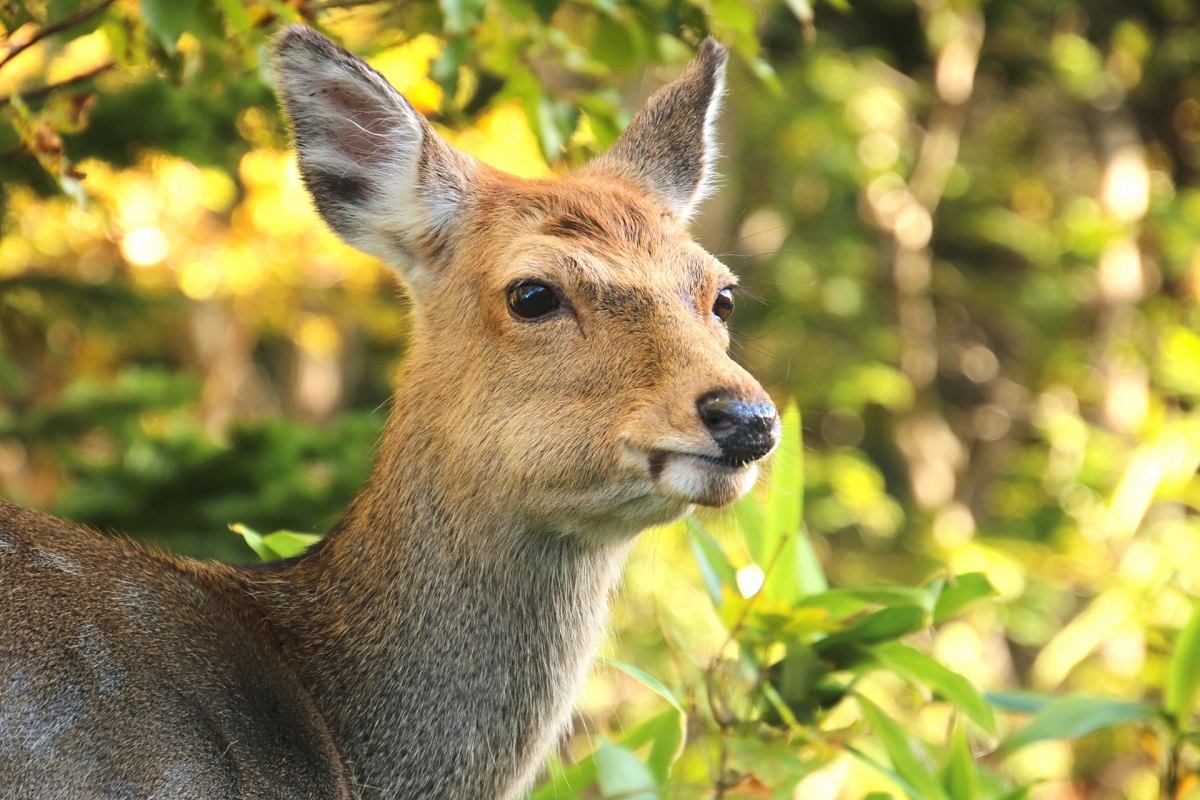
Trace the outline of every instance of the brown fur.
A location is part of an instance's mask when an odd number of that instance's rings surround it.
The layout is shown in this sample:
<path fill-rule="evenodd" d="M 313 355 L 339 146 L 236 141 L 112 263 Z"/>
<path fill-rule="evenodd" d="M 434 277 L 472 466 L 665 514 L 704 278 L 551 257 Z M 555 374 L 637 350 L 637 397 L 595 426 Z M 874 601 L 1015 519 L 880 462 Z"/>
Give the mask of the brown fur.
<path fill-rule="evenodd" d="M 690 240 L 684 224 L 711 162 L 711 115 L 719 90 L 723 51 L 711 41 L 681 79 L 658 94 L 609 156 L 574 177 L 524 182 L 478 164 L 453 149 L 366 65 L 306 28 L 293 27 L 280 38 L 277 57 L 282 93 L 295 127 L 302 172 L 324 219 L 347 240 L 388 260 L 407 279 L 415 304 L 413 342 L 372 478 L 331 534 L 301 559 L 274 569 L 230 567 L 171 558 L 0 502 L 0 775 L 5 797 L 514 798 L 529 786 L 546 751 L 566 723 L 632 537 L 647 526 L 678 518 L 695 504 L 724 505 L 748 489 L 755 467 L 720 465 L 722 451 L 697 411 L 698 399 L 716 390 L 774 414 L 759 385 L 727 356 L 728 332 L 712 312 L 715 295 L 734 281 L 727 269 Z M 518 280 L 552 286 L 563 306 L 543 319 L 521 319 L 507 307 L 508 290 Z"/>

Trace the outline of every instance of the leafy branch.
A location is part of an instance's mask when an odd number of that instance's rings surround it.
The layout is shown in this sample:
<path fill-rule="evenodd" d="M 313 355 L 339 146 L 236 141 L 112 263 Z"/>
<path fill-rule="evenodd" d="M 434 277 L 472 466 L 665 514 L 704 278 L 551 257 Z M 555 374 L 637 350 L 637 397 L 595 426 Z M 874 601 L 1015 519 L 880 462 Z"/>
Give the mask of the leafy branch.
<path fill-rule="evenodd" d="M 10 40 L 6 45 L 6 53 L 0 59 L 0 68 L 5 65 L 23 52 L 44 39 L 75 26 L 87 20 L 111 6 L 115 0 L 104 0 L 93 6 L 85 8 L 68 15 L 57 22 L 49 24 L 40 29 L 29 38 L 22 42 L 14 44 Z"/>
<path fill-rule="evenodd" d="M 23 92 L 0 96 L 0 107 L 10 104 L 16 98 L 26 102 L 41 98 L 56 91 L 82 83 L 92 79 L 98 75 L 111 69 L 116 65 L 114 61 L 108 61 L 89 70 L 61 81 Z"/>

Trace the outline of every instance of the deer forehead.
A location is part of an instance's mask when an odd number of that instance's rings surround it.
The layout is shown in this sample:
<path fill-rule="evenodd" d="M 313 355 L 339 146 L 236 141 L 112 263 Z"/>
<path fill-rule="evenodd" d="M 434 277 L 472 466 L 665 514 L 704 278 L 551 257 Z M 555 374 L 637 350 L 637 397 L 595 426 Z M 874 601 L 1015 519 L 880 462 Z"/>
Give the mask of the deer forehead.
<path fill-rule="evenodd" d="M 680 220 L 658 204 L 620 182 L 503 180 L 502 189 L 483 193 L 475 212 L 479 221 L 476 234 L 457 255 L 460 269 L 474 275 L 474 283 L 487 293 L 518 279 L 544 279 L 555 283 L 578 300 L 609 307 L 623 297 L 643 304 L 655 298 L 689 298 L 709 294 L 735 281 L 731 272 L 691 239 Z"/>

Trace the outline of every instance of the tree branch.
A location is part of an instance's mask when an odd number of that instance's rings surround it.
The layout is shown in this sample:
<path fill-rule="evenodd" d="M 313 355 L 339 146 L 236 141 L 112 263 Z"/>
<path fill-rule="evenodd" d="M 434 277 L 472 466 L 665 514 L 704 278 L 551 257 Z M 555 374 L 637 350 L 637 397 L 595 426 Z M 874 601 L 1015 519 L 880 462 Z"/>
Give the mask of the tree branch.
<path fill-rule="evenodd" d="M 314 10 L 318 12 L 338 8 L 350 8 L 378 4 L 382 0 L 326 0 L 323 2 L 318 3 L 314 6 Z"/>
<path fill-rule="evenodd" d="M 17 44 L 7 43 L 7 51 L 0 61 L 0 67 L 2 67 L 22 52 L 42 40 L 57 33 L 74 26 L 107 9 L 116 0 L 102 0 L 97 5 L 77 11 L 54 23 L 49 24 L 39 30 L 24 42 Z"/>
<path fill-rule="evenodd" d="M 12 100 L 14 96 L 18 97 L 23 101 L 38 99 L 57 90 L 90 80 L 97 75 L 114 67 L 116 62 L 108 61 L 86 72 L 61 81 L 23 92 L 0 96 L 0 107 L 8 105 Z"/>

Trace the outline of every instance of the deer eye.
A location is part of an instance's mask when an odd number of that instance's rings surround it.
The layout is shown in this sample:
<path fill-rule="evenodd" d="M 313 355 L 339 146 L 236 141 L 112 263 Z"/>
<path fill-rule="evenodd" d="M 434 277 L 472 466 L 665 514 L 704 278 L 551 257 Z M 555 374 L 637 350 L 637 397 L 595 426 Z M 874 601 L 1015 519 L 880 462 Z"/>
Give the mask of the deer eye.
<path fill-rule="evenodd" d="M 727 287 L 719 291 L 714 301 L 712 312 L 723 322 L 726 322 L 733 312 L 734 308 L 733 290 Z"/>
<path fill-rule="evenodd" d="M 543 284 L 531 281 L 516 283 L 509 288 L 507 298 L 507 304 L 511 313 L 517 317 L 524 319 L 535 319 L 546 315 L 560 308 L 561 302 L 553 289 Z"/>

